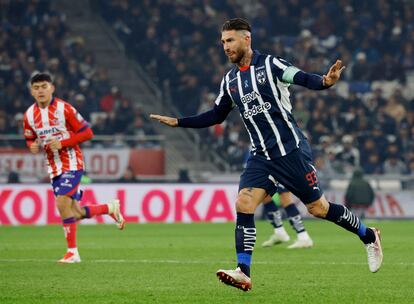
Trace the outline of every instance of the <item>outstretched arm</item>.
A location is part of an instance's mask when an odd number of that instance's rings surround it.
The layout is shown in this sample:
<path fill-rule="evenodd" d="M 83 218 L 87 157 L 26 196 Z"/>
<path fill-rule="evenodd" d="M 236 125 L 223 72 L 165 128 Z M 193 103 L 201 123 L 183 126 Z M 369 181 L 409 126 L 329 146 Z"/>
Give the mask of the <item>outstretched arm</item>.
<path fill-rule="evenodd" d="M 284 72 L 282 78 L 284 82 L 290 83 L 297 84 L 313 90 L 322 90 L 328 88 L 336 83 L 339 79 L 342 72 L 345 68 L 342 64 L 342 60 L 337 60 L 330 68 L 327 74 L 322 76 L 315 74 L 308 73 L 300 70 L 295 67 L 291 66 L 287 67 Z"/>
<path fill-rule="evenodd" d="M 222 123 L 230 112 L 232 108 L 226 109 L 228 108 L 222 108 L 216 105 L 212 110 L 193 116 L 181 118 L 176 118 L 154 114 L 150 114 L 150 118 L 157 120 L 161 123 L 163 123 L 171 127 L 196 128 L 203 128 L 211 126 Z"/>

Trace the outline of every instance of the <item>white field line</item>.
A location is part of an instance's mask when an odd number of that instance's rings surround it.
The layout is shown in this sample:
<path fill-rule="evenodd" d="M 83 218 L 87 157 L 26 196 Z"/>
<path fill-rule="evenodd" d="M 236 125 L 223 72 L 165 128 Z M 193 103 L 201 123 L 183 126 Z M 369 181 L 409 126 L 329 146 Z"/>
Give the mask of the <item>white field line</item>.
<path fill-rule="evenodd" d="M 83 260 L 84 262 L 89 263 L 118 263 L 153 264 L 223 264 L 234 263 L 234 261 L 213 261 L 191 260 L 166 260 L 162 259 L 158 260 L 136 259 L 100 259 L 98 260 Z M 346 262 L 314 262 L 310 261 L 306 262 L 297 262 L 293 261 L 291 262 L 287 261 L 283 262 L 271 261 L 255 261 L 251 264 L 266 265 L 365 265 L 368 263 Z M 58 260 L 44 259 L 25 259 L 0 259 L 0 263 L 28 263 L 32 262 L 49 263 L 56 263 Z M 401 266 L 414 266 L 414 262 L 401 262 L 389 263 L 385 262 L 384 265 Z"/>

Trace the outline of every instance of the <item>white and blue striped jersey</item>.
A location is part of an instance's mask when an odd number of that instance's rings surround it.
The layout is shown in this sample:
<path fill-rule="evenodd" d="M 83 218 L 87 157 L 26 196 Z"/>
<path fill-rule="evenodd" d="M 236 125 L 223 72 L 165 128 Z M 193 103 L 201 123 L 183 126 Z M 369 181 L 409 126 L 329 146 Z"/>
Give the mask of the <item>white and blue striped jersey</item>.
<path fill-rule="evenodd" d="M 246 128 L 249 134 L 252 146 L 252 153 L 265 156 L 269 160 L 283 156 L 298 148 L 301 137 L 301 133 L 291 113 L 292 109 L 288 87 L 293 81 L 294 74 L 299 70 L 286 61 L 279 57 L 264 54 L 254 51 L 251 63 L 247 70 L 241 70 L 237 67 L 232 68 L 222 79 L 219 95 L 215 101 L 216 106 L 228 112 L 237 105 Z"/>

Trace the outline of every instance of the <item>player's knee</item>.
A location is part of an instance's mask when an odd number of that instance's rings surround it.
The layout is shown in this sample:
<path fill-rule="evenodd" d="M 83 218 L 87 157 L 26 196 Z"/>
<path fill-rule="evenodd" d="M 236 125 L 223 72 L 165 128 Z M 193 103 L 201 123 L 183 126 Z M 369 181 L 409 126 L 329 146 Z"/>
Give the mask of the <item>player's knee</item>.
<path fill-rule="evenodd" d="M 253 213 L 255 208 L 254 204 L 251 201 L 251 200 L 244 196 L 239 196 L 236 201 L 236 210 L 237 212 L 246 213 Z"/>
<path fill-rule="evenodd" d="M 280 204 L 283 206 L 281 207 L 286 207 L 293 203 L 292 201 L 291 194 L 290 192 L 282 192 L 284 193 L 280 193 Z"/>

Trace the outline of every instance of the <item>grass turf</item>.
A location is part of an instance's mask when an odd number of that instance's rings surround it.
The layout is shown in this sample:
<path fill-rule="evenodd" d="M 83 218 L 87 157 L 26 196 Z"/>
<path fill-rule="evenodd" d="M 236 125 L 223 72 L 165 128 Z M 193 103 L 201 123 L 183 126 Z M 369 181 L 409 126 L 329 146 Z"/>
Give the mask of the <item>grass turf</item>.
<path fill-rule="evenodd" d="M 234 224 L 160 224 L 128 225 L 124 231 L 119 231 L 112 225 L 78 226 L 78 247 L 83 260 L 81 264 L 61 265 L 56 263 L 66 249 L 61 226 L 42 226 L 0 227 L 0 303 L 199 303 L 414 303 L 414 256 L 413 221 L 382 221 L 368 224 L 374 225 L 382 230 L 384 257 L 383 267 L 376 275 L 369 272 L 364 248 L 357 237 L 330 223 L 315 220 L 304 223 L 315 243 L 314 249 L 288 250 L 285 244 L 269 248 L 261 248 L 260 244 L 268 237 L 272 230 L 267 222 L 257 222 L 258 234 L 252 269 L 253 289 L 247 293 L 220 283 L 215 276 L 215 271 L 220 268 L 229 269 L 235 267 L 234 235 Z M 293 232 L 288 227 L 291 237 Z"/>

